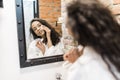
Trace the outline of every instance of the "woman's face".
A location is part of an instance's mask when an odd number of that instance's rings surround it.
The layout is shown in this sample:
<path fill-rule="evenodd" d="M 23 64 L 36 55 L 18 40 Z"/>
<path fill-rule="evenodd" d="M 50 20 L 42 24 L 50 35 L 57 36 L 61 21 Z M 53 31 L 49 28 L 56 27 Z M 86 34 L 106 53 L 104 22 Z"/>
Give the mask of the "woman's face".
<path fill-rule="evenodd" d="M 45 31 L 44 31 L 42 26 L 40 25 L 42 25 L 39 21 L 36 21 L 32 22 L 32 29 L 35 33 L 37 36 L 41 36 L 41 37 L 45 35 Z"/>

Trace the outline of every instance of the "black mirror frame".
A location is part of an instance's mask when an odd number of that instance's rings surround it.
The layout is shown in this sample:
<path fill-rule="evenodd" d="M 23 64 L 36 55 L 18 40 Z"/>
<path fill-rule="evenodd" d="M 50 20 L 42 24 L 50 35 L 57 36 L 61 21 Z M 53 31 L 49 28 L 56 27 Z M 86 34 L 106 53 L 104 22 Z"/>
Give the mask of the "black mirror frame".
<path fill-rule="evenodd" d="M 56 62 L 61 61 L 63 61 L 63 55 L 58 55 L 54 56 L 46 57 L 35 59 L 27 60 L 27 58 L 26 51 L 27 53 L 26 48 L 26 44 L 25 35 L 24 20 L 23 4 L 23 0 L 16 0 L 16 10 L 17 22 L 17 26 L 18 38 L 19 52 L 20 65 L 20 69 L 21 68 L 32 66 L 44 64 Z"/>
<path fill-rule="evenodd" d="M 0 7 L 3 8 L 3 0 L 1 0 L 0 3 Z"/>

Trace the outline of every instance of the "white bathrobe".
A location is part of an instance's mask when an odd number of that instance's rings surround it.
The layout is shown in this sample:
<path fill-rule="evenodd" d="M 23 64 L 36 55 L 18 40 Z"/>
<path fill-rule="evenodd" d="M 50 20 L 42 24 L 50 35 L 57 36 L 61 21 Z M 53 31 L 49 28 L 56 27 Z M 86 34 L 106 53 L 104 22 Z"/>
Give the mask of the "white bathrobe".
<path fill-rule="evenodd" d="M 48 46 L 44 44 L 45 48 L 45 51 L 44 56 L 41 50 L 36 46 L 37 41 L 40 41 L 38 40 L 42 41 L 42 40 L 38 38 L 38 39 L 33 40 L 30 44 L 27 51 L 27 59 L 32 59 L 44 57 L 49 56 L 58 55 L 63 54 L 62 46 L 61 42 L 56 45 L 57 46 L 51 46 L 49 49 Z"/>
<path fill-rule="evenodd" d="M 100 55 L 97 54 L 92 48 L 88 47 L 87 46 L 84 50 L 84 51 L 83 55 L 74 63 L 72 64 L 66 63 L 68 64 L 64 64 L 64 68 L 65 66 L 68 70 L 68 76 L 67 80 L 115 80 L 115 79 L 114 77 L 108 69 L 108 67 L 103 60 Z M 120 75 L 116 69 L 114 69 L 113 72 L 116 73 L 117 77 L 119 77 L 120 79 Z M 113 66 L 112 64 L 111 66 Z"/>

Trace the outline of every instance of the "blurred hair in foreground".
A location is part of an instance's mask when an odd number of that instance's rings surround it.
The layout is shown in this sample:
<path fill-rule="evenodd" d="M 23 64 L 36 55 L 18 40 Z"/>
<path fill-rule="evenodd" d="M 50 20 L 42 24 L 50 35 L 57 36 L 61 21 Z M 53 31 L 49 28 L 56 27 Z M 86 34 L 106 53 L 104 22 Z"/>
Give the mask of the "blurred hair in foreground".
<path fill-rule="evenodd" d="M 116 68 L 120 73 L 120 26 L 117 22 L 115 18 L 113 16 L 111 12 L 111 11 L 98 1 L 96 0 L 76 0 L 72 2 L 67 6 L 67 12 L 68 18 L 67 27 L 71 29 L 75 39 L 81 44 L 84 46 L 90 46 L 94 48 L 102 57 L 107 64 L 109 62 L 105 59 L 107 58 Z M 109 64 L 108 65 L 109 67 Z"/>

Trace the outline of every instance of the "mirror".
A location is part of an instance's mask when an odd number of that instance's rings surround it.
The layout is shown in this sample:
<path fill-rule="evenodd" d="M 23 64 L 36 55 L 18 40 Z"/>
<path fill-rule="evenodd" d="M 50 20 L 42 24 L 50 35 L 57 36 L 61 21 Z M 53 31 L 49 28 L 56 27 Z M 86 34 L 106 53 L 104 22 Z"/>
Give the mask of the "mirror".
<path fill-rule="evenodd" d="M 20 66 L 21 68 L 31 66 L 48 63 L 60 61 L 63 61 L 63 59 L 62 57 L 64 53 L 64 47 L 62 41 L 62 33 L 60 17 L 61 17 L 61 0 L 16 0 L 16 6 L 17 22 L 18 36 L 19 46 L 20 62 Z"/>
<path fill-rule="evenodd" d="M 61 12 L 61 1 L 59 0 L 55 1 L 57 0 L 23 0 L 23 7 L 24 17 L 25 31 L 26 43 L 27 55 L 27 59 L 32 59 L 39 58 L 47 56 L 50 56 L 63 54 L 62 50 L 61 39 L 60 41 L 61 37 L 61 33 L 62 35 L 61 28 L 61 24 L 58 24 L 58 20 L 61 15 L 60 16 Z M 51 32 L 48 32 L 49 31 Z"/>

